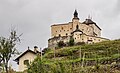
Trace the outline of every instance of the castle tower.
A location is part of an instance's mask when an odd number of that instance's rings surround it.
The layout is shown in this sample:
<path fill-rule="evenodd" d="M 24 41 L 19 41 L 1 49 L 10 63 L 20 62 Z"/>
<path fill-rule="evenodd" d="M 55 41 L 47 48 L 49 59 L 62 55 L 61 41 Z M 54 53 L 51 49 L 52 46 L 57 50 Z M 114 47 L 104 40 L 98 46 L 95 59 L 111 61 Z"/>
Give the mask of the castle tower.
<path fill-rule="evenodd" d="M 72 24 L 73 32 L 75 30 L 77 25 L 79 26 L 79 20 L 77 10 L 75 10 L 73 15 L 74 15 L 73 19 L 72 20 Z"/>

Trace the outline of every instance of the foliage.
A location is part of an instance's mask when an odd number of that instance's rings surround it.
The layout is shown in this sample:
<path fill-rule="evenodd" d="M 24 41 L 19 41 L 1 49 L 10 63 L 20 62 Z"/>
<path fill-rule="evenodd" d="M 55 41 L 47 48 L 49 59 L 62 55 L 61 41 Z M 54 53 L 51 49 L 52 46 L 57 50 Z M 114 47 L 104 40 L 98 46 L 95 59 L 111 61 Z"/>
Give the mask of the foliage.
<path fill-rule="evenodd" d="M 15 47 L 16 45 L 16 43 L 20 42 L 20 38 L 19 37 L 21 36 L 17 36 L 17 34 L 15 30 L 11 31 L 11 33 L 9 37 L 10 38 L 0 37 L 0 53 L 1 63 L 3 63 L 3 67 L 5 68 L 6 72 L 7 73 L 8 73 L 8 63 L 10 59 L 12 56 L 13 55 L 18 54 L 18 52 Z"/>
<path fill-rule="evenodd" d="M 33 68 L 36 70 L 36 73 L 39 73 L 38 67 L 36 67 L 40 65 L 43 68 L 40 68 L 42 73 L 118 73 L 120 72 L 120 68 L 119 68 L 120 66 L 118 66 L 120 63 L 120 40 L 114 40 L 112 41 L 106 41 L 98 43 L 92 44 L 81 45 L 77 46 L 65 47 L 60 49 L 56 49 L 56 53 L 55 51 L 56 56 L 54 59 L 54 51 L 53 49 L 49 49 L 49 51 L 45 53 L 44 57 L 43 55 L 43 59 L 42 61 L 40 60 L 35 61 L 37 60 L 35 60 L 29 69 L 33 71 L 32 67 Z M 111 64 L 115 62 L 115 65 Z"/>
<path fill-rule="evenodd" d="M 28 65 L 28 68 L 27 73 L 47 73 L 48 70 L 45 70 L 49 68 L 49 66 L 48 65 L 43 63 L 43 62 L 40 58 L 36 58 L 34 62 L 30 65 Z"/>
<path fill-rule="evenodd" d="M 73 38 L 71 37 L 68 43 L 68 46 L 73 46 L 75 43 Z"/>
<path fill-rule="evenodd" d="M 84 42 L 80 42 L 76 43 L 76 45 L 84 45 L 86 43 Z"/>
<path fill-rule="evenodd" d="M 59 41 L 58 43 L 58 47 L 60 47 L 60 48 L 65 46 L 67 45 L 63 42 L 65 41 Z"/>

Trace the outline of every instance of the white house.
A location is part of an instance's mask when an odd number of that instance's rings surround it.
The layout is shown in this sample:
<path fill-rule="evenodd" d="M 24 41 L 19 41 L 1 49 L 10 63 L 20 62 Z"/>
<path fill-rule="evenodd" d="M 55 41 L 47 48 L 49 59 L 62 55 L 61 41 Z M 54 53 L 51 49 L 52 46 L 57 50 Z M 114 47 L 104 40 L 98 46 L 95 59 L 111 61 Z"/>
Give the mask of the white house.
<path fill-rule="evenodd" d="M 25 64 L 29 63 L 29 64 L 34 61 L 34 60 L 37 56 L 37 53 L 39 56 L 40 52 L 38 51 L 38 47 L 36 45 L 34 48 L 34 51 L 30 50 L 29 48 L 19 56 L 14 60 L 17 62 L 19 69 L 19 71 L 23 71 L 27 69 L 27 65 Z"/>

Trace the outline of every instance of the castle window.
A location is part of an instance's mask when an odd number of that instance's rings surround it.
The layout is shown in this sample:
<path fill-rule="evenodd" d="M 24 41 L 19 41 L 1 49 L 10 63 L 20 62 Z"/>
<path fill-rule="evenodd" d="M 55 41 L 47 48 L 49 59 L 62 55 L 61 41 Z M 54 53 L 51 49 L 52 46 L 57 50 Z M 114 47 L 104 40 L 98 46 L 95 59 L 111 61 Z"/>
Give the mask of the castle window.
<path fill-rule="evenodd" d="M 67 31 L 69 31 L 68 29 Z"/>
<path fill-rule="evenodd" d="M 56 30 L 56 32 L 57 32 L 57 31 Z"/>
<path fill-rule="evenodd" d="M 65 30 L 64 29 L 64 31 L 65 31 Z"/>
<path fill-rule="evenodd" d="M 61 33 L 61 30 L 60 31 Z"/>
<path fill-rule="evenodd" d="M 62 34 L 59 34 L 59 38 L 61 35 Z"/>
<path fill-rule="evenodd" d="M 69 33 L 66 33 L 66 37 L 68 34 Z"/>
<path fill-rule="evenodd" d="M 29 64 L 29 60 L 24 60 L 24 65 L 28 65 Z"/>
<path fill-rule="evenodd" d="M 61 29 L 63 30 L 63 26 Z"/>
<path fill-rule="evenodd" d="M 72 30 L 72 28 L 69 29 Z"/>
<path fill-rule="evenodd" d="M 75 37 L 75 39 L 76 39 L 76 38 Z"/>

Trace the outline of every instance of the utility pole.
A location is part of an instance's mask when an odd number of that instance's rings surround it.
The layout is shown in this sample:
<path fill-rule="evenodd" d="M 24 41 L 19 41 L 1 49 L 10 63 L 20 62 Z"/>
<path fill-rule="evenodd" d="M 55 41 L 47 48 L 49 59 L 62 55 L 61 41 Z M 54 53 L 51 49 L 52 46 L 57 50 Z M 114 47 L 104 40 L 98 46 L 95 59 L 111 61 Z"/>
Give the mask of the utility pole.
<path fill-rule="evenodd" d="M 79 56 L 81 62 L 81 46 L 79 50 Z M 79 66 L 80 68 L 80 64 L 79 62 Z"/>
<path fill-rule="evenodd" d="M 82 68 L 83 68 L 85 56 L 85 52 L 84 52 L 82 60 Z"/>
<path fill-rule="evenodd" d="M 79 54 L 80 60 L 81 58 L 81 48 L 80 46 Z"/>

